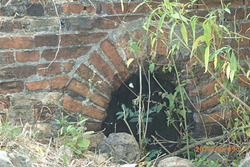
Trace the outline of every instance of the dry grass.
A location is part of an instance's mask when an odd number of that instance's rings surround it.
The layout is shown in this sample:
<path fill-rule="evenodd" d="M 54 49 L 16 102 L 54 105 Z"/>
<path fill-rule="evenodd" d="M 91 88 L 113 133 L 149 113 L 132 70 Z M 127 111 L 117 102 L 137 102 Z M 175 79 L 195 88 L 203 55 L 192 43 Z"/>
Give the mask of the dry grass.
<path fill-rule="evenodd" d="M 5 124 L 0 124 L 0 146 L 1 150 L 6 150 L 4 151 L 11 152 L 16 151 L 29 157 L 31 162 L 34 167 L 117 167 L 120 165 L 112 164 L 110 159 L 106 159 L 101 155 L 92 151 L 84 151 L 80 157 L 74 157 L 72 152 L 69 148 L 63 149 L 63 145 L 60 144 L 60 138 L 55 139 L 51 138 L 45 138 L 38 134 L 37 129 L 32 128 L 31 126 L 27 125 L 23 127 L 19 126 L 13 126 Z M 63 156 L 67 160 L 63 164 Z"/>

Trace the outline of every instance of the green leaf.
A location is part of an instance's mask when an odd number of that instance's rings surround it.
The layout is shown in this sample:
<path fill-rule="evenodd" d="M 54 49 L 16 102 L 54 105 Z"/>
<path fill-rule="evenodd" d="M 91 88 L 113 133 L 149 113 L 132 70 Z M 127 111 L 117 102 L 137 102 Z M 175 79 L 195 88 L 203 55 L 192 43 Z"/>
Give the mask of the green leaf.
<path fill-rule="evenodd" d="M 197 38 L 195 37 L 196 35 L 196 28 L 197 18 L 198 20 L 197 16 L 193 16 L 190 21 L 191 26 L 193 35 L 193 39 Z"/>
<path fill-rule="evenodd" d="M 248 137 L 250 137 L 250 129 L 247 129 L 245 132 Z"/>
<path fill-rule="evenodd" d="M 164 13 L 161 17 L 159 21 L 158 27 L 157 27 L 159 31 L 163 33 L 162 28 L 162 26 L 165 20 L 165 18 L 167 14 L 168 13 Z"/>
<path fill-rule="evenodd" d="M 205 74 L 207 72 L 209 63 L 210 49 L 210 48 L 208 45 L 205 50 L 205 56 L 204 54 L 205 64 Z"/>
<path fill-rule="evenodd" d="M 237 60 L 235 55 L 233 51 L 232 52 L 230 59 L 230 69 L 234 71 L 237 71 L 237 65 L 238 67 L 237 63 Z"/>
<path fill-rule="evenodd" d="M 185 120 L 186 116 L 186 110 L 177 110 L 178 114 L 180 114 Z"/>
<path fill-rule="evenodd" d="M 89 147 L 90 143 L 90 141 L 88 140 L 82 139 L 84 140 L 79 141 L 77 144 L 78 147 L 86 149 Z"/>
<path fill-rule="evenodd" d="M 188 45 L 188 36 L 186 27 L 184 23 L 182 23 L 181 26 L 181 33 L 184 40 L 187 45 Z"/>
<path fill-rule="evenodd" d="M 149 70 L 152 74 L 154 72 L 155 68 L 155 63 L 151 63 L 149 67 Z"/>
<path fill-rule="evenodd" d="M 136 54 L 138 55 L 140 53 L 140 49 L 138 45 L 134 42 L 130 40 L 129 43 L 131 47 L 135 53 Z"/>
<path fill-rule="evenodd" d="M 200 36 L 195 40 L 193 44 L 192 49 L 190 56 L 191 59 L 193 55 L 193 53 L 198 47 L 199 43 L 204 41 L 204 36 L 202 36 L 204 35 Z"/>
<path fill-rule="evenodd" d="M 215 55 L 214 60 L 214 68 L 217 68 L 218 59 L 218 55 Z"/>

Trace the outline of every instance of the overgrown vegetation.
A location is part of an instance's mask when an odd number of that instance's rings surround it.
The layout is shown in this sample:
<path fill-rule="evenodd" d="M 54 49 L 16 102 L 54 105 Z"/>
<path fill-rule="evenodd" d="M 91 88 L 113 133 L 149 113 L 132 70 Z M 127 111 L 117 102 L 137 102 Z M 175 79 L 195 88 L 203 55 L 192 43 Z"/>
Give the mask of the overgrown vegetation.
<path fill-rule="evenodd" d="M 186 150 L 185 154 L 188 159 L 195 157 L 194 163 L 199 166 L 199 164 L 210 166 L 217 166 L 222 162 L 211 162 L 207 159 L 211 154 L 207 156 L 198 157 L 194 150 L 190 145 L 196 141 L 188 134 L 188 127 L 186 115 L 192 111 L 185 105 L 189 98 L 185 88 L 189 80 L 182 76 L 188 74 L 195 78 L 195 69 L 202 70 L 210 75 L 216 82 L 215 91 L 219 93 L 220 97 L 220 103 L 224 105 L 227 110 L 236 112 L 238 117 L 224 125 L 217 123 L 222 126 L 224 135 L 221 136 L 221 140 L 215 140 L 212 146 L 236 146 L 237 150 L 221 156 L 225 157 L 217 161 L 223 161 L 224 164 L 235 166 L 239 164 L 239 157 L 250 150 L 244 143 L 249 141 L 248 137 L 250 137 L 249 116 L 250 109 L 248 95 L 243 92 L 250 89 L 240 87 L 239 81 L 244 82 L 249 85 L 250 67 L 249 59 L 244 61 L 241 57 L 239 48 L 234 48 L 229 45 L 228 41 L 236 40 L 239 44 L 242 40 L 250 40 L 249 37 L 237 33 L 235 26 L 229 27 L 224 20 L 224 15 L 231 12 L 229 8 L 230 4 L 221 3 L 221 7 L 210 11 L 206 16 L 201 16 L 195 15 L 191 7 L 195 4 L 195 0 L 184 4 L 177 1 L 165 0 L 162 2 L 143 1 L 138 7 L 146 4 L 152 10 L 143 28 L 147 31 L 151 48 L 151 52 L 148 60 L 150 74 L 154 75 L 155 68 L 161 66 L 163 72 L 167 71 L 176 75 L 176 92 L 173 94 L 162 94 L 162 98 L 169 100 L 168 112 L 174 112 L 181 115 L 182 125 L 185 130 L 182 135 Z M 143 147 L 144 136 L 147 130 L 146 125 L 149 120 L 148 116 L 151 110 L 143 111 L 141 107 L 142 101 L 138 102 L 139 109 L 137 115 L 138 129 L 140 146 Z M 157 45 L 166 45 L 166 64 L 156 64 L 157 50 Z M 187 56 L 192 64 L 188 67 L 187 71 L 178 71 L 177 62 L 180 56 Z M 140 54 L 140 42 L 136 42 L 130 41 L 131 48 L 137 56 Z M 142 72 L 144 70 L 140 60 L 132 58 L 127 63 L 128 67 L 133 61 L 137 61 L 139 68 L 139 75 L 149 75 Z M 195 112 L 200 112 L 200 109 L 193 105 Z M 151 3 L 158 4 L 157 7 L 151 8 Z M 138 97 L 141 100 L 141 91 Z"/>

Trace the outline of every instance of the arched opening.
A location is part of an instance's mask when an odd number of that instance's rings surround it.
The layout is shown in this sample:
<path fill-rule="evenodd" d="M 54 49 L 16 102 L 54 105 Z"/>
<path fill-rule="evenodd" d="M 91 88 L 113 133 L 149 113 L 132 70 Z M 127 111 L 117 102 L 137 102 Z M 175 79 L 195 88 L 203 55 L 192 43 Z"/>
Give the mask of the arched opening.
<path fill-rule="evenodd" d="M 170 112 L 168 108 L 169 104 L 168 95 L 175 93 L 175 86 L 172 74 L 160 72 L 157 72 L 153 74 L 148 73 L 145 75 L 132 74 L 117 90 L 112 93 L 112 97 L 107 110 L 107 118 L 103 121 L 102 128 L 107 137 L 110 133 L 125 132 L 131 134 L 135 136 L 138 141 L 139 139 L 140 128 L 142 131 L 146 129 L 145 139 L 144 137 L 146 150 L 161 149 L 162 151 L 162 146 L 158 145 L 160 143 L 167 149 L 172 152 L 178 149 L 180 145 L 181 135 L 184 131 L 179 118 L 181 116 L 173 112 Z M 139 129 L 138 119 L 140 109 L 142 119 L 141 119 L 143 123 Z M 139 106 L 139 101 L 141 101 L 141 106 Z M 141 98 L 140 95 L 140 90 L 141 92 Z"/>

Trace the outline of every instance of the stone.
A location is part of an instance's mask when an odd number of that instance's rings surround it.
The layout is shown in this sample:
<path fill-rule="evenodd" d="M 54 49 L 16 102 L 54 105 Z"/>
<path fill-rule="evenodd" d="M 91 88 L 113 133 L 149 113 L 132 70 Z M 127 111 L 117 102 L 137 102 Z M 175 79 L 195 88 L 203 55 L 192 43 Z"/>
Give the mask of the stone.
<path fill-rule="evenodd" d="M 98 147 L 98 146 L 101 142 L 102 141 L 107 138 L 103 133 L 93 133 L 95 134 L 91 134 L 85 137 L 85 139 L 89 140 L 90 142 L 89 148 L 91 149 L 94 148 L 94 149 Z"/>
<path fill-rule="evenodd" d="M 10 159 L 7 154 L 8 153 L 4 151 L 0 151 L 0 166 L 3 167 L 14 167 L 10 160 Z"/>
<path fill-rule="evenodd" d="M 114 163 L 118 163 L 122 164 L 127 163 L 132 163 L 139 159 L 140 151 L 139 146 L 136 140 L 132 135 L 125 133 L 111 133 L 110 135 L 99 144 L 97 148 L 100 152 L 101 153 L 107 154 L 110 158 L 111 156 Z"/>
<path fill-rule="evenodd" d="M 160 161 L 157 166 L 160 167 L 195 167 L 193 163 L 190 161 L 189 160 L 174 156 L 175 157 L 172 157 L 166 158 Z"/>
<path fill-rule="evenodd" d="M 245 157 L 240 163 L 239 167 L 250 167 L 250 152 L 248 152 Z"/>

